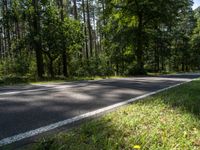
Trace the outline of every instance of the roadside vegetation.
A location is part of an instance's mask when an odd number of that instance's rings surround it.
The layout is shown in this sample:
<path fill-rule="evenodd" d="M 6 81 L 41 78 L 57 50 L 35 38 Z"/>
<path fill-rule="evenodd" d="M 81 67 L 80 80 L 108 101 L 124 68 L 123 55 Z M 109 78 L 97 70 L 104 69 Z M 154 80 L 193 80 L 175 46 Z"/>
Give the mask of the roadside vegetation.
<path fill-rule="evenodd" d="M 45 77 L 47 78 L 39 79 L 29 78 L 25 76 L 24 77 L 20 76 L 15 76 L 9 75 L 11 76 L 8 76 L 0 78 L 0 86 L 15 85 L 19 85 L 36 84 L 40 84 L 55 83 L 59 83 L 75 81 L 91 80 L 108 79 L 118 78 L 127 77 L 125 76 L 92 76 L 86 77 L 88 76 L 80 77 L 67 77 L 69 78 L 63 77 L 57 77 L 51 78 Z M 153 75 L 152 73 L 148 75 Z M 158 73 L 154 74 L 157 75 L 157 74 Z"/>
<path fill-rule="evenodd" d="M 127 77 L 131 77 L 129 74 L 129 76 L 125 75 L 120 75 L 122 76 L 117 75 L 109 76 L 82 76 L 67 77 L 67 78 L 62 76 L 54 77 L 55 78 L 48 77 L 44 77 L 41 79 L 37 78 L 33 78 L 29 76 L 23 76 L 13 75 L 10 75 L 6 76 L 0 77 L 0 86 L 20 85 L 35 84 L 40 84 L 55 83 L 59 83 L 75 81 L 91 80 L 108 79 L 120 78 Z M 166 75 L 170 75 L 180 73 L 186 73 L 184 72 L 177 72 L 173 71 L 169 72 L 163 71 L 165 72 L 146 72 L 148 73 L 144 76 L 155 76 Z M 189 73 L 199 73 L 199 71 L 192 71 L 190 72 L 186 72 Z M 134 77 L 138 75 L 134 75 L 133 78 Z M 139 76 L 141 76 L 140 74 Z"/>
<path fill-rule="evenodd" d="M 40 150 L 66 150 L 64 149 L 73 150 L 85 150 L 83 149 L 91 150 L 108 149 L 106 150 L 115 149 L 128 149 L 132 150 L 136 149 L 149 150 L 147 149 L 160 150 L 167 150 L 171 149 L 178 150 L 199 150 L 200 148 L 200 80 L 197 80 L 183 85 L 142 100 L 124 107 L 92 121 L 85 123 L 79 127 L 47 138 L 40 139 L 34 144 L 25 147 L 25 149 Z"/>
<path fill-rule="evenodd" d="M 147 0 L 143 1 L 137 0 L 133 1 L 129 0 L 124 1 L 116 0 L 0 0 L 0 84 L 15 83 L 52 79 L 51 80 L 76 78 L 100 76 L 123 76 L 144 75 L 150 72 L 185 72 L 199 70 L 200 62 L 200 53 L 199 49 L 200 45 L 200 7 L 194 10 L 192 8 L 193 0 L 178 0 L 174 1 L 168 0 Z"/>
<path fill-rule="evenodd" d="M 53 82 L 57 82 L 103 78 L 119 76 L 152 75 L 173 72 L 183 72 L 198 71 L 200 68 L 200 7 L 193 10 L 193 0 L 99 0 L 0 0 L 0 86 L 5 85 L 25 84 Z M 83 125 L 79 129 L 75 129 L 68 132 L 57 135 L 55 137 L 39 140 L 39 143 L 29 146 L 33 149 L 45 150 L 52 149 L 84 149 L 88 150 L 99 149 L 132 149 L 136 148 L 147 149 L 185 149 L 200 149 L 200 124 L 199 120 L 200 106 L 200 81 L 195 81 L 181 87 L 165 92 L 128 106 L 122 108 L 101 118 Z"/>

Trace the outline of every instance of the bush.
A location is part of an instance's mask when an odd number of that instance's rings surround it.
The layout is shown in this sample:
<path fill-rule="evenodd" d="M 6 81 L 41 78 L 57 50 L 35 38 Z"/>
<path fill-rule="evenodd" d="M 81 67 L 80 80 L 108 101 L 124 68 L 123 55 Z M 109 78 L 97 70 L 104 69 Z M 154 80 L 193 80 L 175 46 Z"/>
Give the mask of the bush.
<path fill-rule="evenodd" d="M 11 74 L 0 78 L 0 85 L 10 85 L 22 83 L 28 83 L 29 79 L 28 77 L 23 76 L 19 76 Z"/>

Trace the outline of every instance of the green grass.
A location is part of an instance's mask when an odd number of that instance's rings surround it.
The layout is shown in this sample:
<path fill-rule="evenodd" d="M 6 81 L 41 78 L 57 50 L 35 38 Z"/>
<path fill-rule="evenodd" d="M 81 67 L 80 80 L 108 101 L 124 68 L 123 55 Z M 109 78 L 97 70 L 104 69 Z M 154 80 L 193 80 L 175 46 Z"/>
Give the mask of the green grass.
<path fill-rule="evenodd" d="M 92 80 L 105 79 L 109 79 L 118 78 L 129 77 L 127 76 L 99 76 L 81 77 L 69 77 L 67 78 L 62 76 L 58 76 L 53 78 L 47 77 L 42 78 L 44 79 L 39 79 L 29 76 L 22 76 L 11 74 L 10 75 L 4 76 L 0 76 L 0 86 L 15 85 L 20 85 L 37 84 L 42 84 L 55 83 L 59 83 L 75 81 Z M 168 75 L 172 75 L 178 73 L 176 72 L 165 72 L 153 73 L 148 72 L 146 76 L 151 76 Z"/>
<path fill-rule="evenodd" d="M 52 137 L 48 137 L 38 140 L 36 144 L 29 145 L 24 149 L 41 150 L 100 150 L 98 149 L 107 150 L 124 149 L 133 150 L 135 145 L 139 145 L 142 150 L 200 150 L 200 79 L 192 82 L 145 99 L 133 104 L 128 105 L 97 119 L 88 122 L 74 129 L 57 134 Z"/>
<path fill-rule="evenodd" d="M 60 83 L 74 81 L 92 80 L 105 79 L 110 79 L 124 77 L 122 76 L 102 76 L 80 77 L 68 77 L 70 78 L 60 77 L 51 78 L 43 77 L 45 78 L 38 80 L 40 79 L 35 79 L 24 76 L 8 75 L 9 76 L 0 77 L 0 86 L 13 85 L 19 85 L 36 84 L 41 84 L 56 83 Z"/>
<path fill-rule="evenodd" d="M 146 74 L 152 76 L 165 75 L 173 75 L 178 73 L 179 72 L 171 71 L 166 72 L 168 71 L 163 71 L 161 72 L 149 72 Z M 180 71 L 180 73 L 181 73 L 181 72 Z"/>
<path fill-rule="evenodd" d="M 56 79 L 48 79 L 40 81 L 33 81 L 29 83 L 34 84 L 40 84 L 55 83 L 60 83 L 64 82 L 77 81 L 92 80 L 107 79 L 121 78 L 125 76 L 103 76 L 105 77 L 101 76 L 96 76 L 92 77 L 92 76 L 90 77 L 74 77 L 59 79 L 60 78 Z"/>

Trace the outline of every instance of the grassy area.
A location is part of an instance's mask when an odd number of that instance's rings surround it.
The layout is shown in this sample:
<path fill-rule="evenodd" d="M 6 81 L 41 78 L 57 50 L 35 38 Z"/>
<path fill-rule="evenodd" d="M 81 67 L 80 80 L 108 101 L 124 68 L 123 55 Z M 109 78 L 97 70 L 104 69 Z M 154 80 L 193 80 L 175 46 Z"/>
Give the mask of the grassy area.
<path fill-rule="evenodd" d="M 10 74 L 12 75 L 2 76 L 0 76 L 0 86 L 9 85 L 19 85 L 36 84 L 41 84 L 54 83 L 58 83 L 74 81 L 91 80 L 105 79 L 109 79 L 126 77 L 128 76 L 99 76 L 81 77 L 69 77 L 67 78 L 63 76 L 58 76 L 53 78 L 47 77 L 42 78 L 44 79 L 39 79 L 28 76 L 24 76 L 14 75 Z M 147 73 L 146 77 L 147 76 L 154 76 L 170 74 L 174 74 L 177 72 L 162 72 L 158 73 Z"/>
<path fill-rule="evenodd" d="M 106 79 L 110 79 L 117 78 L 128 77 L 126 76 L 99 76 L 81 77 L 69 77 L 67 78 L 62 76 L 54 77 L 56 78 L 45 77 L 42 79 L 38 79 L 31 77 L 27 76 L 9 75 L 7 76 L 0 76 L 0 86 L 9 85 L 16 85 L 33 84 L 41 84 L 54 83 L 58 83 L 74 81 L 91 80 Z M 146 76 L 155 76 L 164 75 L 175 74 L 178 72 L 160 72 L 158 73 L 148 72 Z"/>
<path fill-rule="evenodd" d="M 52 79 L 53 78 L 46 78 L 48 77 L 38 80 L 40 79 L 33 79 L 26 77 L 17 76 L 9 75 L 11 76 L 0 77 L 0 86 L 9 85 L 16 85 L 33 84 L 41 84 L 54 83 L 58 83 L 74 81 L 91 80 L 106 79 L 117 78 L 124 77 L 122 76 L 102 76 L 80 77 L 71 77 L 67 78 L 63 77 L 56 77 Z"/>
<path fill-rule="evenodd" d="M 60 78 L 56 79 L 50 79 L 39 81 L 35 81 L 29 82 L 32 84 L 39 84 L 54 83 L 59 83 L 64 82 L 77 81 L 92 80 L 107 79 L 121 78 L 125 76 L 95 76 L 93 77 L 74 77 L 59 79 Z"/>
<path fill-rule="evenodd" d="M 8 75 L 10 76 L 2 76 L 4 77 L 0 76 L 0 86 L 6 85 L 10 85 L 23 84 L 28 84 L 29 82 L 29 81 L 28 77 L 24 77 L 12 75 Z"/>
<path fill-rule="evenodd" d="M 166 75 L 174 75 L 178 73 L 176 72 L 160 72 L 162 73 L 158 72 L 150 72 L 148 73 L 147 74 L 147 75 L 152 76 Z"/>
<path fill-rule="evenodd" d="M 60 133 L 51 137 L 38 140 L 38 143 L 26 147 L 25 149 L 40 150 L 79 150 L 95 150 L 104 149 L 108 150 L 115 149 L 125 149 L 130 150 L 139 148 L 143 150 L 194 150 L 200 150 L 200 79 L 192 82 L 156 95 L 145 99 L 136 103 L 126 106 L 125 106 L 98 119 L 85 123 L 79 127 L 66 132 Z"/>

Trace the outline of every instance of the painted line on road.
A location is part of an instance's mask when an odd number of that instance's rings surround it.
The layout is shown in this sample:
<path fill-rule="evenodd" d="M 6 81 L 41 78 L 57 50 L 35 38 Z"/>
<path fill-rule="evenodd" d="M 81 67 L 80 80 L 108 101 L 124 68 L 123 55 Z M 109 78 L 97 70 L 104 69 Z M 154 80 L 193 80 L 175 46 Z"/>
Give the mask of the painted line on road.
<path fill-rule="evenodd" d="M 77 116 L 76 116 L 72 118 L 57 122 L 40 128 L 15 135 L 10 137 L 5 138 L 0 140 L 0 147 L 3 146 L 25 139 L 38 135 L 45 132 L 50 131 L 57 128 L 67 125 L 71 124 L 72 123 L 85 119 L 96 116 L 99 114 L 109 111 L 127 104 L 132 103 L 136 101 L 156 94 L 167 90 L 181 85 L 192 81 L 192 79 L 185 82 L 181 83 L 165 88 L 149 93 L 146 94 L 141 96 L 130 99 L 126 101 L 122 102 L 109 106 L 93 111 Z"/>
<path fill-rule="evenodd" d="M 26 92 L 33 92 L 40 91 L 44 91 L 52 89 L 53 88 L 45 88 L 41 89 L 37 89 L 29 90 L 20 91 L 10 92 L 0 93 L 0 96 L 4 95 L 8 95 L 19 94 Z"/>
<path fill-rule="evenodd" d="M 0 96 L 7 95 L 22 94 L 20 93 L 33 92 L 44 91 L 56 89 L 61 89 L 73 87 L 73 85 L 54 85 L 56 86 L 46 87 L 40 88 L 38 89 L 24 90 L 19 91 L 9 92 L 0 93 Z"/>

